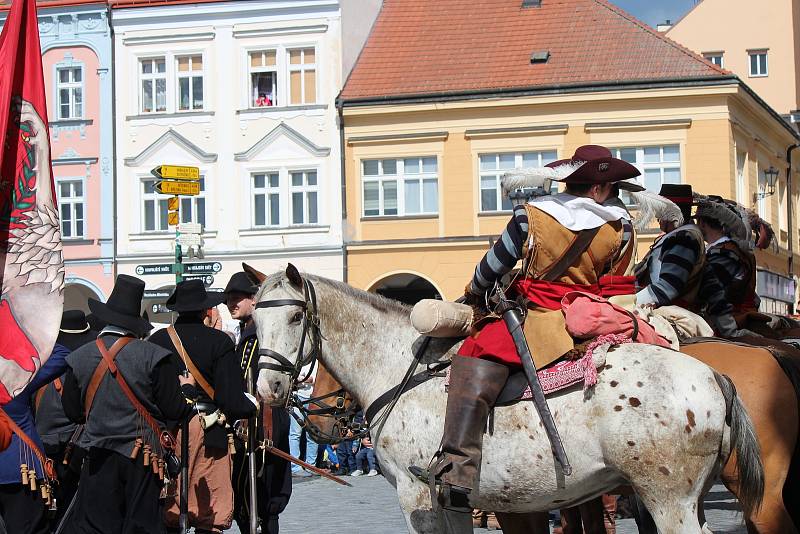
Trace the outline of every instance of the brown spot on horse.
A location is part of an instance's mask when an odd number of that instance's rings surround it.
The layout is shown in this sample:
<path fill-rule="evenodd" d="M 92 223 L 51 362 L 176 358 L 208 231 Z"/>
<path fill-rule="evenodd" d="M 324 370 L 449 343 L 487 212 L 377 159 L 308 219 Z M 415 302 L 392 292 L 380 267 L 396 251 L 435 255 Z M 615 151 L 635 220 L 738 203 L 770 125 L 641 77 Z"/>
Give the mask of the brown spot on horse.
<path fill-rule="evenodd" d="M 620 398 L 618 399 L 623 400 L 627 398 L 626 395 L 623 394 L 618 397 Z"/>
<path fill-rule="evenodd" d="M 618 405 L 615 405 L 614 407 L 614 411 L 618 411 L 617 412 L 622 410 L 622 406 Z"/>
<path fill-rule="evenodd" d="M 695 419 L 695 415 L 692 410 L 688 409 L 687 410 L 686 412 L 688 423 L 691 427 L 695 427 L 696 425 Z"/>
<path fill-rule="evenodd" d="M 643 382 L 639 381 L 636 382 L 637 387 L 641 387 L 643 386 Z"/>
<path fill-rule="evenodd" d="M 635 446 L 635 442 L 633 441 L 627 441 L 628 446 L 632 446 L 631 447 Z"/>
<path fill-rule="evenodd" d="M 641 405 L 641 401 L 637 398 L 635 397 L 631 397 L 629 400 L 629 404 L 633 407 L 637 407 Z"/>
<path fill-rule="evenodd" d="M 617 381 L 613 380 L 610 382 L 610 386 L 613 387 L 617 387 L 618 383 Z"/>
<path fill-rule="evenodd" d="M 671 472 L 670 471 L 667 467 L 663 466 L 660 466 L 659 468 L 659 472 L 660 472 L 666 476 L 670 475 Z"/>

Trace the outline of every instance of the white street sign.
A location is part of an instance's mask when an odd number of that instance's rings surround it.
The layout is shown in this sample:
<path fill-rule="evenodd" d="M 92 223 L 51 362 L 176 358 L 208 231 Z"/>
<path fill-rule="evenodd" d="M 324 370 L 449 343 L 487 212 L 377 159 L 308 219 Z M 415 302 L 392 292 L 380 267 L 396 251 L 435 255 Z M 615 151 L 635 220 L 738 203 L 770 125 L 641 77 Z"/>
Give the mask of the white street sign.
<path fill-rule="evenodd" d="M 185 222 L 179 224 L 177 229 L 179 233 L 184 234 L 202 234 L 202 227 L 200 223 Z"/>
<path fill-rule="evenodd" d="M 178 244 L 179 244 L 183 247 L 200 247 L 202 244 L 202 239 L 200 235 L 196 234 L 181 234 L 177 239 Z"/>

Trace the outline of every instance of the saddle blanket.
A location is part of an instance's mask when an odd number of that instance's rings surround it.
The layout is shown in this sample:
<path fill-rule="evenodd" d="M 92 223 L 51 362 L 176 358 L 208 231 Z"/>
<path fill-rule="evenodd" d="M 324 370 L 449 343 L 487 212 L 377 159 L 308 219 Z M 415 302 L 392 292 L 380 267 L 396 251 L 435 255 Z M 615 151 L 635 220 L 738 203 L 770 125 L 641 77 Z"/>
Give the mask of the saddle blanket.
<path fill-rule="evenodd" d="M 608 349 L 613 346 L 631 342 L 630 337 L 622 334 L 607 334 L 598 337 L 587 345 L 583 356 L 572 360 L 560 360 L 536 372 L 545 395 L 551 394 L 579 383 L 583 382 L 584 390 L 597 383 L 597 371 L 604 366 Z M 532 396 L 529 385 L 524 390 L 520 395 L 513 396 L 518 400 L 530 399 Z M 450 367 L 446 372 L 445 386 L 449 385 L 450 375 Z"/>

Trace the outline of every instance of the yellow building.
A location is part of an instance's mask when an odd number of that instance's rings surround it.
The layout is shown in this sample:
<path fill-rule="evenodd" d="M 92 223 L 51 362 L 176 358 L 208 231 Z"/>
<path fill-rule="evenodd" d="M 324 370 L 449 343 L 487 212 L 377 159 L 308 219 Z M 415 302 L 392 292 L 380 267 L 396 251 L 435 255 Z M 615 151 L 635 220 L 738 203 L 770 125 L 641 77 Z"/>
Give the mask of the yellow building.
<path fill-rule="evenodd" d="M 796 132 L 740 80 L 671 41 L 602 0 L 537 1 L 531 0 L 496 0 L 468 5 L 461 0 L 387 0 L 357 63 L 338 100 L 344 143 L 346 278 L 354 286 L 408 299 L 437 294 L 449 300 L 459 297 L 492 239 L 496 239 L 509 219 L 511 204 L 500 196 L 499 177 L 508 168 L 539 165 L 570 155 L 582 144 L 603 144 L 640 168 L 642 183 L 656 192 L 663 183 L 690 183 L 699 193 L 723 195 L 752 206 L 769 167 L 780 170 L 778 193 L 760 200 L 757 206 L 779 231 L 779 249 L 758 256 L 762 267 L 778 275 L 786 275 L 789 228 L 786 188 L 786 149 L 799 141 Z M 640 258 L 656 235 L 641 235 Z M 779 310 L 785 304 L 767 298 L 767 304 Z M 769 278 L 770 288 L 786 279 Z M 797 187 L 793 185 L 792 206 L 796 205 Z"/>
<path fill-rule="evenodd" d="M 800 65 L 798 61 L 797 51 L 800 46 L 800 0 L 772 0 L 755 4 L 746 0 L 703 0 L 666 31 L 666 36 L 684 45 L 718 65 L 736 74 L 781 114 L 788 115 L 800 109 Z"/>

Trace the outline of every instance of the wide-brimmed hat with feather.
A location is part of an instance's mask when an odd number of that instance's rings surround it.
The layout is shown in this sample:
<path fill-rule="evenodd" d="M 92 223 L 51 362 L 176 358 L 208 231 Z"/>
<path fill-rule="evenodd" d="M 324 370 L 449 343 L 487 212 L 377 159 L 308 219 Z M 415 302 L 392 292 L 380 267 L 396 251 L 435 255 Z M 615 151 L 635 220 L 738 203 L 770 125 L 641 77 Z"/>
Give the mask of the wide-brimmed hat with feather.
<path fill-rule="evenodd" d="M 617 182 L 637 177 L 641 174 L 637 168 L 628 162 L 614 157 L 608 148 L 597 145 L 585 145 L 578 148 L 571 158 L 559 160 L 546 165 L 546 167 L 556 169 L 565 176 L 559 180 L 569 184 L 600 184 Z"/>
<path fill-rule="evenodd" d="M 695 215 L 698 218 L 706 218 L 715 221 L 722 226 L 723 232 L 729 237 L 735 241 L 749 244 L 751 232 L 747 214 L 745 209 L 734 202 L 726 200 L 718 196 L 703 196 L 697 195 L 695 201 L 697 208 Z"/>

